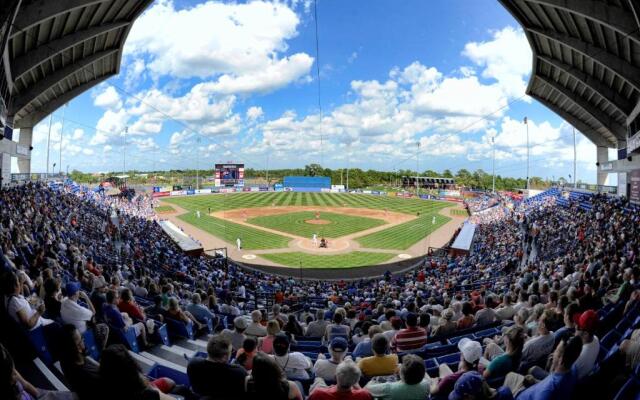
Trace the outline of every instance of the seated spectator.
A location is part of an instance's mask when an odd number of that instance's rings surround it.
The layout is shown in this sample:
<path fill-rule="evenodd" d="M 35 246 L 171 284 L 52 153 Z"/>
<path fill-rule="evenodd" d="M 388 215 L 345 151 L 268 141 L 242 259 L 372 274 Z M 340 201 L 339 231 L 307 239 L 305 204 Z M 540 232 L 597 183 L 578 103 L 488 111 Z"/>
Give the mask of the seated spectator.
<path fill-rule="evenodd" d="M 508 387 L 514 396 L 519 400 L 558 399 L 571 399 L 577 381 L 577 377 L 572 367 L 582 351 L 582 340 L 577 337 L 571 337 L 567 342 L 561 341 L 556 348 L 552 358 L 551 373 L 544 379 L 531 385 L 531 381 L 536 379 L 530 376 L 528 380 L 522 375 L 511 372 L 506 376 L 504 385 Z M 525 389 L 526 384 L 530 386 Z"/>
<path fill-rule="evenodd" d="M 294 314 L 290 314 L 288 317 L 288 320 L 283 329 L 283 331 L 287 333 L 293 337 L 299 336 L 303 336 L 304 334 L 303 329 L 299 322 L 297 320 Z"/>
<path fill-rule="evenodd" d="M 347 340 L 341 337 L 335 337 L 327 348 L 330 354 L 330 359 L 325 359 L 325 355 L 322 353 L 318 354 L 318 359 L 314 365 L 313 370 L 316 378 L 321 378 L 327 381 L 335 382 L 336 367 L 344 360 L 348 349 L 348 344 Z"/>
<path fill-rule="evenodd" d="M 118 303 L 118 308 L 121 312 L 126 313 L 133 319 L 139 321 L 146 321 L 146 316 L 142 308 L 138 306 L 134 299 L 130 289 L 126 288 L 120 292 L 120 299 Z"/>
<path fill-rule="evenodd" d="M 486 379 L 490 378 L 503 376 L 510 372 L 517 370 L 520 364 L 525 337 L 523 328 L 516 326 L 509 327 L 503 336 L 505 345 L 505 349 L 500 348 L 497 344 L 493 343 L 488 344 L 485 351 L 485 358 L 491 361 L 484 370 L 483 374 Z"/>
<path fill-rule="evenodd" d="M 254 358 L 251 374 L 246 383 L 246 392 L 250 398 L 258 398 L 282 400 L 303 400 L 303 396 L 296 382 L 288 381 L 281 367 L 276 363 L 274 359 L 267 355 L 259 352 Z"/>
<path fill-rule="evenodd" d="M 416 314 L 412 313 L 408 313 L 406 319 L 407 328 L 400 330 L 394 337 L 391 342 L 391 347 L 394 352 L 403 352 L 420 349 L 427 343 L 427 334 L 425 330 L 417 326 L 418 318 Z"/>
<path fill-rule="evenodd" d="M 351 360 L 345 360 L 338 365 L 336 369 L 336 384 L 332 386 L 327 387 L 320 378 L 310 392 L 308 400 L 369 400 L 373 398 L 367 389 L 360 389 L 358 383 L 361 376 L 361 372 L 357 365 Z"/>
<path fill-rule="evenodd" d="M 217 319 L 215 315 L 206 307 L 202 303 L 201 297 L 199 293 L 194 293 L 191 298 L 191 303 L 187 306 L 185 310 L 193 315 L 196 320 L 201 323 L 205 325 L 207 324 L 207 320 L 211 320 L 214 331 L 217 324 Z"/>
<path fill-rule="evenodd" d="M 13 358 L 7 349 L 0 343 L 0 398 L 10 400 L 30 400 L 41 399 L 64 400 L 75 400 L 75 395 L 71 392 L 53 392 L 39 389 L 34 386 L 28 381 L 16 370 Z"/>
<path fill-rule="evenodd" d="M 247 370 L 252 370 L 253 359 L 258 352 L 257 347 L 257 340 L 253 337 L 246 337 L 243 342 L 242 346 L 236 353 L 236 363 L 242 366 Z"/>
<path fill-rule="evenodd" d="M 153 297 L 153 305 L 145 309 L 145 313 L 148 317 L 161 322 L 164 322 L 166 313 L 166 309 L 162 305 L 162 298 L 159 294 Z"/>
<path fill-rule="evenodd" d="M 170 297 L 168 301 L 168 308 L 166 312 L 166 316 L 175 320 L 181 321 L 187 324 L 191 321 L 197 331 L 201 331 L 206 326 L 199 322 L 191 313 L 187 311 L 183 311 L 180 307 L 179 301 L 174 297 Z"/>
<path fill-rule="evenodd" d="M 492 323 L 497 320 L 496 311 L 492 308 L 495 306 L 494 297 L 492 296 L 487 296 L 485 304 L 485 307 L 477 311 L 475 315 L 475 325 L 479 327 L 487 325 Z"/>
<path fill-rule="evenodd" d="M 599 339 L 595 334 L 598 322 L 598 316 L 596 312 L 592 310 L 587 310 L 580 315 L 577 322 L 576 335 L 582 339 L 583 346 L 580 355 L 576 361 L 574 367 L 576 371 L 578 380 L 585 377 L 592 369 L 598 357 L 600 349 Z"/>
<path fill-rule="evenodd" d="M 423 329 L 424 329 L 427 335 L 428 337 L 431 329 L 430 325 L 431 321 L 431 314 L 429 314 L 425 312 L 420 312 L 419 316 L 418 317 L 418 326 Z"/>
<path fill-rule="evenodd" d="M 92 399 L 96 397 L 96 388 L 100 387 L 102 383 L 100 378 L 99 365 L 96 361 L 90 359 L 85 356 L 86 350 L 84 341 L 82 336 L 78 330 L 74 325 L 68 324 L 63 327 L 61 352 L 62 358 L 60 362 L 66 380 L 69 384 L 72 391 L 76 393 L 81 400 L 88 399 Z"/>
<path fill-rule="evenodd" d="M 32 330 L 41 326 L 50 325 L 54 321 L 42 317 L 45 311 L 45 304 L 41 302 L 33 309 L 30 303 L 22 294 L 22 287 L 16 274 L 10 273 L 5 276 L 5 308 L 10 317 L 27 330 Z"/>
<path fill-rule="evenodd" d="M 229 340 L 218 335 L 210 338 L 207 344 L 207 359 L 196 357 L 192 358 L 187 367 L 187 374 L 193 390 L 198 396 L 208 396 L 219 399 L 234 399 L 244 392 L 245 380 L 247 373 L 243 366 L 228 363 L 232 354 L 231 344 Z"/>
<path fill-rule="evenodd" d="M 232 345 L 233 351 L 237 351 L 241 348 L 246 337 L 244 333 L 246 329 L 248 324 L 244 317 L 238 316 L 233 320 L 234 326 L 233 330 L 228 329 L 224 329 L 220 334 L 221 336 L 225 337 L 230 341 Z"/>
<path fill-rule="evenodd" d="M 342 337 L 348 340 L 350 335 L 350 326 L 342 324 L 344 317 L 342 313 L 336 312 L 333 317 L 333 323 L 327 325 L 324 335 L 325 342 L 330 342 L 333 338 L 338 337 Z"/>
<path fill-rule="evenodd" d="M 61 318 L 64 323 L 74 325 L 78 330 L 82 336 L 87 329 L 87 322 L 91 322 L 95 314 L 95 310 L 87 294 L 80 289 L 80 282 L 70 282 L 66 284 L 66 292 L 67 296 L 63 299 L 61 307 Z M 100 323 L 94 325 L 93 331 L 100 349 L 105 349 L 108 338 L 109 329 L 106 324 Z M 82 306 L 77 302 L 81 299 L 84 301 L 88 308 Z"/>
<path fill-rule="evenodd" d="M 472 371 L 466 372 L 456 381 L 453 391 L 449 395 L 448 400 L 482 400 L 489 399 L 493 397 L 490 393 L 490 390 L 483 379 L 482 375 L 476 371 Z"/>
<path fill-rule="evenodd" d="M 104 350 L 101 356 L 99 371 L 103 385 L 99 390 L 108 398 L 127 400 L 173 400 L 173 397 L 167 395 L 161 391 L 159 387 L 152 385 L 142 374 L 138 365 L 123 345 L 111 345 Z M 163 388 L 166 392 L 168 388 Z"/>
<path fill-rule="evenodd" d="M 258 350 L 263 352 L 267 354 L 273 354 L 273 342 L 276 336 L 280 331 L 280 326 L 276 320 L 270 320 L 267 324 L 266 330 L 268 334 L 264 337 L 259 338 L 258 346 Z"/>
<path fill-rule="evenodd" d="M 390 343 L 391 343 L 396 334 L 402 329 L 402 327 L 403 323 L 401 318 L 396 316 L 393 316 L 389 321 L 390 329 L 383 332 L 383 334 L 387 339 Z M 384 330 L 383 324 L 380 325 L 382 326 Z"/>
<path fill-rule="evenodd" d="M 308 324 L 305 334 L 305 336 L 310 337 L 321 337 L 325 336 L 326 331 L 328 323 L 324 318 L 324 310 L 318 309 L 316 312 L 316 319 Z"/>
<path fill-rule="evenodd" d="M 355 359 L 373 356 L 372 343 L 373 337 L 377 334 L 382 333 L 382 328 L 378 325 L 373 325 L 368 328 L 367 338 L 363 341 L 357 344 L 353 352 L 352 353 L 352 357 L 357 358 Z"/>
<path fill-rule="evenodd" d="M 521 368 L 527 369 L 532 366 L 537 365 L 544 366 L 548 357 L 552 352 L 554 348 L 555 340 L 553 333 L 548 328 L 548 324 L 554 320 L 555 316 L 555 311 L 547 308 L 539 319 L 537 329 L 538 334 L 525 342 L 523 348 L 521 363 Z"/>
<path fill-rule="evenodd" d="M 451 308 L 447 308 L 449 309 L 444 310 L 442 316 L 439 321 L 438 325 L 434 328 L 433 333 L 432 331 L 433 336 L 447 336 L 456 332 L 457 326 L 456 322 L 453 321 L 454 316 L 454 312 Z"/>
<path fill-rule="evenodd" d="M 579 305 L 574 302 L 566 306 L 563 313 L 563 318 L 564 326 L 556 331 L 554 333 L 554 347 L 562 340 L 567 340 L 571 337 L 575 335 L 576 327 L 575 321 L 580 314 Z"/>
<path fill-rule="evenodd" d="M 252 310 L 251 315 L 252 322 L 248 326 L 244 333 L 248 336 L 252 336 L 258 338 L 263 337 L 267 335 L 267 331 L 265 327 L 261 323 L 262 318 L 262 314 L 260 310 Z"/>
<path fill-rule="evenodd" d="M 104 317 L 102 313 L 104 303 L 106 302 L 106 293 L 108 289 L 108 284 L 103 276 L 99 276 L 93 279 L 92 286 L 92 292 L 90 296 L 91 303 L 93 304 L 96 313 L 95 315 L 96 321 L 100 322 L 104 322 Z"/>
<path fill-rule="evenodd" d="M 463 315 L 457 322 L 457 329 L 460 330 L 466 329 L 472 327 L 475 322 L 475 319 L 473 313 L 473 304 L 470 302 L 464 302 L 462 306 L 462 311 Z"/>
<path fill-rule="evenodd" d="M 476 341 L 467 338 L 463 338 L 458 342 L 457 346 L 460 351 L 460 361 L 456 372 L 452 371 L 446 363 L 439 366 L 439 377 L 431 381 L 430 392 L 433 395 L 439 395 L 439 397 L 446 397 L 452 392 L 457 381 L 464 373 L 471 371 L 478 371 L 478 367 L 482 354 L 482 346 Z"/>
<path fill-rule="evenodd" d="M 111 289 L 106 295 L 106 302 L 103 306 L 103 315 L 107 323 L 111 328 L 125 330 L 130 328 L 134 330 L 136 336 L 140 341 L 143 348 L 145 348 L 149 346 L 146 336 L 145 326 L 142 322 L 134 323 L 126 313 L 122 313 L 118 310 L 116 305 L 118 300 L 117 293 Z"/>
<path fill-rule="evenodd" d="M 395 382 L 379 383 L 369 382 L 365 387 L 375 399 L 390 400 L 419 399 L 426 399 L 429 393 L 429 381 L 425 380 L 426 374 L 425 364 L 423 359 L 417 355 L 409 354 L 404 357 L 400 369 L 400 381 Z"/>
<path fill-rule="evenodd" d="M 44 292 L 45 318 L 56 320 L 61 318 L 60 312 L 61 310 L 61 302 L 62 296 L 60 290 L 60 283 L 57 279 L 49 278 L 43 282 Z"/>
<path fill-rule="evenodd" d="M 276 363 L 285 373 L 288 379 L 295 380 L 304 380 L 309 379 L 309 375 L 308 371 L 311 370 L 312 366 L 311 360 L 303 354 L 299 352 L 290 352 L 290 341 L 287 335 L 283 333 L 278 333 L 273 340 L 273 346 L 274 354 L 272 356 Z"/>
<path fill-rule="evenodd" d="M 496 318 L 501 321 L 506 320 L 512 320 L 516 312 L 515 308 L 511 305 L 511 297 L 508 293 L 503 296 L 503 300 L 499 307 L 496 310 Z"/>
<path fill-rule="evenodd" d="M 398 368 L 398 358 L 397 354 L 389 354 L 389 343 L 387 339 L 384 335 L 379 333 L 374 336 L 372 340 L 372 350 L 374 354 L 373 356 L 364 358 L 359 361 L 358 365 L 363 374 L 370 377 L 392 375 L 396 373 Z"/>

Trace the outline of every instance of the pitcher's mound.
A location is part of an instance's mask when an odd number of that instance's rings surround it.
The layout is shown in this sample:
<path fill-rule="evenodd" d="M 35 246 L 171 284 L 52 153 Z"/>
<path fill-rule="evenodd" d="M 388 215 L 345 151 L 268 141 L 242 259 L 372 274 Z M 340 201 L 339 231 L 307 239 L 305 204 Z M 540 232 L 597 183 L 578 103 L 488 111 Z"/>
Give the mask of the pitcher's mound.
<path fill-rule="evenodd" d="M 324 225 L 329 224 L 332 222 L 328 220 L 318 219 L 309 219 L 304 221 L 305 223 L 317 225 Z"/>

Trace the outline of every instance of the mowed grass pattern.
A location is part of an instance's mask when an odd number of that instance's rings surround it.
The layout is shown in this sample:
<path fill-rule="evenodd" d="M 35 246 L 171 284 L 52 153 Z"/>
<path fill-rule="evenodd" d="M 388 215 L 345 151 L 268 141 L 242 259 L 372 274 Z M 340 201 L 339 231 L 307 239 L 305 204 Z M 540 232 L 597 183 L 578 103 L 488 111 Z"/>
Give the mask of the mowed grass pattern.
<path fill-rule="evenodd" d="M 248 250 L 256 250 L 269 249 L 286 248 L 291 239 L 287 237 L 234 223 L 206 215 L 197 218 L 194 212 L 190 212 L 177 217 L 180 219 L 217 237 L 235 246 L 237 237 L 241 239 L 243 249 Z"/>
<path fill-rule="evenodd" d="M 315 220 L 315 212 L 295 212 L 278 215 L 264 216 L 252 218 L 247 220 L 248 223 L 292 234 L 303 237 L 310 238 L 315 232 L 319 237 L 336 238 L 375 227 L 385 224 L 385 221 L 378 219 L 325 212 L 320 212 L 320 219 L 330 222 L 327 224 L 313 224 L 304 222 L 308 220 Z"/>
<path fill-rule="evenodd" d="M 395 254 L 356 251 L 354 252 L 336 255 L 317 255 L 299 252 L 265 254 L 261 254 L 262 257 L 282 265 L 291 266 L 300 266 L 303 268 L 344 268 L 373 265 L 382 263 L 389 260 L 395 256 Z"/>
<path fill-rule="evenodd" d="M 407 249 L 431 233 L 450 220 L 450 218 L 440 215 L 431 215 L 422 215 L 418 218 L 389 228 L 384 230 L 372 233 L 355 239 L 363 247 L 368 248 L 391 249 L 403 250 Z M 435 217 L 435 225 L 433 222 L 433 217 Z"/>

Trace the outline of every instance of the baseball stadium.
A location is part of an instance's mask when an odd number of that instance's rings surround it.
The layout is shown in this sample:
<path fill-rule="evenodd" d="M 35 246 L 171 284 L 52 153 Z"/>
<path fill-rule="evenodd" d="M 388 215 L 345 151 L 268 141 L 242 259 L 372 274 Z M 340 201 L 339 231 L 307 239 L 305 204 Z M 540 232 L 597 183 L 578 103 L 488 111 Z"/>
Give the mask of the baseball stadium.
<path fill-rule="evenodd" d="M 0 8 L 0 283 L 0 400 L 203 400 L 254 399 L 321 400 L 467 400 L 640 399 L 640 0 L 101 0 L 5 0 Z"/>

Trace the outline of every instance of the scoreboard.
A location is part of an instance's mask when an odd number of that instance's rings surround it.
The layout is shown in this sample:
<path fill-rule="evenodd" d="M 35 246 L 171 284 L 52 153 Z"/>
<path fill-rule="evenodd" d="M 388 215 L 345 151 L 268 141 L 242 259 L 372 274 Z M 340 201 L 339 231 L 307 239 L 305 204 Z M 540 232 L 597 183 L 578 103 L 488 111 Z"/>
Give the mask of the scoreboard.
<path fill-rule="evenodd" d="M 223 164 L 215 164 L 215 186 L 244 186 L 244 164 L 230 163 Z"/>

